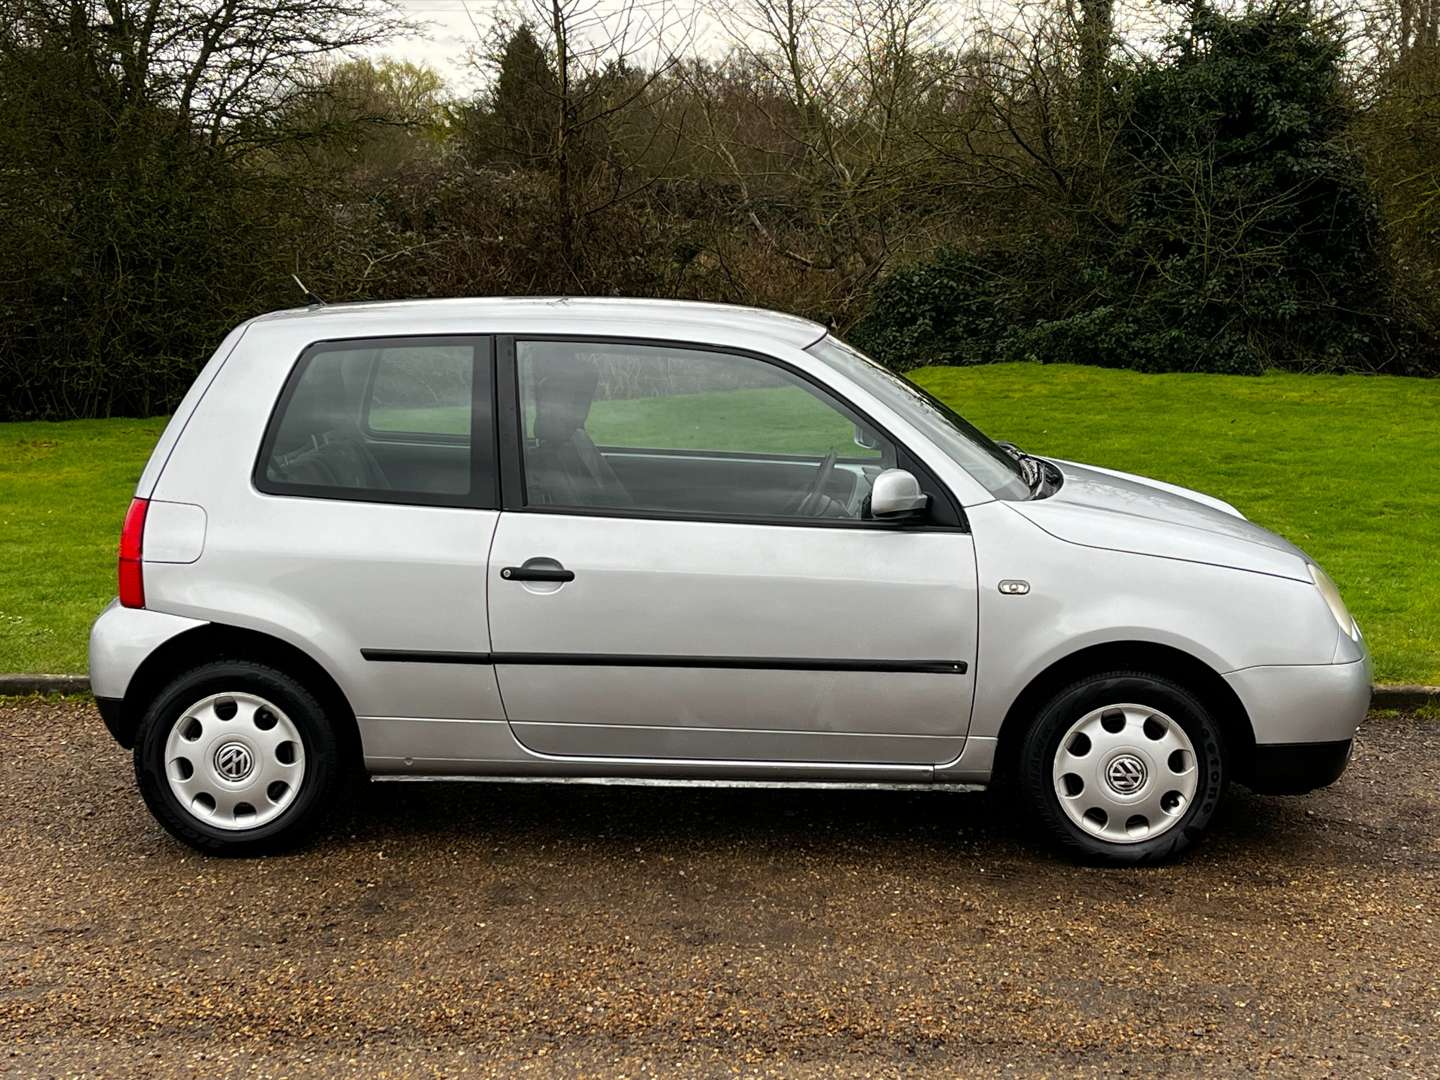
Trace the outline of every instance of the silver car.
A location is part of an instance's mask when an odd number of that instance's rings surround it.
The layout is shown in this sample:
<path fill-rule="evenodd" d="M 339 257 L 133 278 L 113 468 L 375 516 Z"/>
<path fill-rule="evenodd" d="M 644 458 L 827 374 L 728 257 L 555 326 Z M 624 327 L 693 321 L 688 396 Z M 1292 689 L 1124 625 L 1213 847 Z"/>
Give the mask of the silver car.
<path fill-rule="evenodd" d="M 1265 792 L 1303 792 L 1337 779 L 1371 695 L 1367 646 L 1332 582 L 1303 552 L 1217 499 L 1157 481 L 1032 455 L 990 440 L 943 404 L 807 320 L 741 307 L 637 300 L 494 299 L 347 305 L 269 314 L 234 329 L 198 377 L 155 447 L 126 518 L 120 547 L 118 596 L 92 628 L 89 673 L 103 719 L 133 758 L 143 799 L 172 834 L 206 852 L 253 853 L 296 840 L 337 800 L 347 776 L 953 789 L 1005 784 L 1042 832 L 1078 856 L 1127 864 L 1169 857 L 1201 835 L 1231 780 Z"/>

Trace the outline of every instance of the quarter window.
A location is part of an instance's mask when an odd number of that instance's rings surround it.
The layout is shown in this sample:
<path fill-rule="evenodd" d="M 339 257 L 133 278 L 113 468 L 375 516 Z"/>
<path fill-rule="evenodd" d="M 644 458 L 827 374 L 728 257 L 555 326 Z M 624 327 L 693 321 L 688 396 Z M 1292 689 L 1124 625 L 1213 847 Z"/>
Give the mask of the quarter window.
<path fill-rule="evenodd" d="M 419 346 L 381 349 L 376 357 L 366 403 L 367 425 L 375 433 L 468 438 L 470 434 L 474 373 L 473 348 L 469 346 Z"/>
<path fill-rule="evenodd" d="M 840 520 L 861 518 L 873 478 L 896 461 L 895 446 L 867 428 L 836 400 L 781 367 L 749 356 L 664 345 L 519 340 L 515 346 L 522 413 L 525 490 L 527 504 L 562 507 L 654 510 L 681 514 Z"/>
<path fill-rule="evenodd" d="M 452 505 L 495 505 L 494 450 L 490 398 L 490 349 L 488 339 L 401 339 L 323 343 L 306 350 L 291 377 L 270 425 L 256 476 L 258 487 L 270 493 L 392 502 Z"/>

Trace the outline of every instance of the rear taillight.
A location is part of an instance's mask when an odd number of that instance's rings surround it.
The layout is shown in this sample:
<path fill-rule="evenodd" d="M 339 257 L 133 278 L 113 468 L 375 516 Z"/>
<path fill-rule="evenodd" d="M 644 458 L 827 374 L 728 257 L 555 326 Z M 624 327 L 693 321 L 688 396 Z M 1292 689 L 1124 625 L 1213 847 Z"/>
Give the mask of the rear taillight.
<path fill-rule="evenodd" d="M 145 603 L 142 556 L 143 535 L 148 505 L 148 499 L 134 498 L 125 516 L 119 547 L 118 570 L 118 591 L 121 605 L 131 608 L 143 608 Z"/>

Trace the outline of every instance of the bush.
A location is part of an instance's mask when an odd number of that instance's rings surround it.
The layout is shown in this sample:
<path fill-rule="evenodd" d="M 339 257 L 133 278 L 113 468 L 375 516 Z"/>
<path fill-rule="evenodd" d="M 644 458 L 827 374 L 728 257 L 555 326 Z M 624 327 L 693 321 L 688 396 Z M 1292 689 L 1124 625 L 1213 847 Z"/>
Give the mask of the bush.
<path fill-rule="evenodd" d="M 1012 331 L 1031 302 L 1028 293 L 1005 252 L 992 252 L 978 256 L 950 248 L 939 253 L 931 262 L 903 267 L 886 277 L 875 289 L 870 312 L 850 334 L 855 343 L 898 371 L 929 364 L 963 365 L 1002 361 L 1009 358 Z"/>
<path fill-rule="evenodd" d="M 65 42 L 48 42 L 27 50 L 0 52 L 0 234 L 0 418 L 152 415 L 172 407 L 227 330 L 243 317 L 294 296 L 278 237 L 289 236 L 285 214 L 287 184 L 231 163 L 163 108 L 126 101 L 116 82 Z"/>
<path fill-rule="evenodd" d="M 1109 231 L 1078 214 L 1067 239 L 1044 257 L 1032 250 L 950 251 L 892 274 L 882 285 L 855 336 L 896 367 L 1022 359 L 1080 362 L 1143 370 L 1257 373 L 1268 368 L 1436 373 L 1440 366 L 1435 343 L 1397 301 L 1378 210 L 1361 160 L 1345 141 L 1352 113 L 1339 76 L 1341 44 L 1328 26 L 1292 9 L 1230 17 L 1201 9 L 1168 58 L 1123 69 L 1113 92 L 1117 156 L 1108 182 L 1124 190 L 1124 220 Z"/>

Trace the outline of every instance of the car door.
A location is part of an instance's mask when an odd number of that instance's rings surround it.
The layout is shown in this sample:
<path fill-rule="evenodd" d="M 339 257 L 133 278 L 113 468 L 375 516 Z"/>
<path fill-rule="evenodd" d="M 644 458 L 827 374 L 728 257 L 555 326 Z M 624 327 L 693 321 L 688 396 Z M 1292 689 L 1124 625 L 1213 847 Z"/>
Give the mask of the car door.
<path fill-rule="evenodd" d="M 865 493 L 882 468 L 920 465 L 874 425 L 796 371 L 768 357 L 672 344 L 551 338 L 499 342 L 500 418 L 507 485 L 487 574 L 494 668 L 515 738 L 534 752 L 567 756 L 743 761 L 926 764 L 953 759 L 962 746 L 970 712 L 977 612 L 975 552 L 956 509 L 938 489 L 932 518 L 904 526 L 865 519 Z"/>

